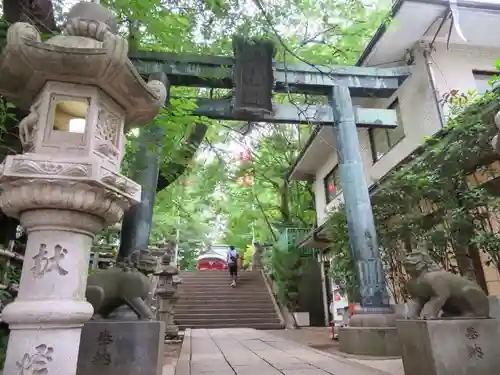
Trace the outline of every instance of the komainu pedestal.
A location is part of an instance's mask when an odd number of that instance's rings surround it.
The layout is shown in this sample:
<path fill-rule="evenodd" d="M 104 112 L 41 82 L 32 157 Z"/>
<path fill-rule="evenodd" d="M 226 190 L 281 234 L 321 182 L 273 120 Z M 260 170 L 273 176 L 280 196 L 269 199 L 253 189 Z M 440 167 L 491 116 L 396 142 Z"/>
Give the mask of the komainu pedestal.
<path fill-rule="evenodd" d="M 358 313 L 352 316 L 347 327 L 343 327 L 339 329 L 339 341 L 340 351 L 348 354 L 381 357 L 399 357 L 401 354 L 401 348 L 396 329 L 396 316 L 394 313 L 380 314 L 362 314 Z"/>
<path fill-rule="evenodd" d="M 496 319 L 444 319 L 442 320 L 402 320 L 396 322 L 397 330 L 401 342 L 404 370 L 404 375 L 498 375 L 500 371 L 500 321 Z"/>
<path fill-rule="evenodd" d="M 164 353 L 164 344 L 165 326 L 163 322 L 153 321 L 93 321 L 85 323 L 81 335 L 81 344 L 78 358 L 77 375 L 124 375 L 128 374 L 139 375 L 161 375 Z"/>
<path fill-rule="evenodd" d="M 474 282 L 458 275 L 453 274 L 439 268 L 426 251 L 416 251 L 408 254 L 403 261 L 406 270 L 410 277 L 406 287 L 412 299 L 408 303 L 410 320 L 401 320 L 396 323 L 397 331 L 402 347 L 402 352 L 405 375 L 489 375 L 498 374 L 500 369 L 500 320 L 489 318 L 489 301 L 483 290 Z"/>

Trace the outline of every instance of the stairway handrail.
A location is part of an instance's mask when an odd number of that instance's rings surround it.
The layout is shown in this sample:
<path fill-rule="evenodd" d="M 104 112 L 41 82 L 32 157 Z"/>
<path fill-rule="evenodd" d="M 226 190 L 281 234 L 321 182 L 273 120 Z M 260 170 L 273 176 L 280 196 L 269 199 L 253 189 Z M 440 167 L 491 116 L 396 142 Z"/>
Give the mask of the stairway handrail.
<path fill-rule="evenodd" d="M 275 310 L 278 315 L 278 317 L 280 321 L 281 326 L 285 328 L 286 324 L 284 317 L 280 308 L 277 302 L 274 294 L 267 278 L 267 277 L 262 269 L 259 270 L 259 271 L 263 279 L 272 302 Z"/>

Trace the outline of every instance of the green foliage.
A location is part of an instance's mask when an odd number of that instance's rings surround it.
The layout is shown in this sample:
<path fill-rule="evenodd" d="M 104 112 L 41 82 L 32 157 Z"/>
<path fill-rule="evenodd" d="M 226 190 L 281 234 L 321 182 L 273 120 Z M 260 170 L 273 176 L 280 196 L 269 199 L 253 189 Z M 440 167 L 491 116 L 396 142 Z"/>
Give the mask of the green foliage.
<path fill-rule="evenodd" d="M 225 236 L 225 241 L 238 247 L 243 248 L 252 243 L 252 226 L 254 234 L 254 239 L 262 243 L 269 241 L 274 241 L 277 234 L 277 226 L 283 225 L 307 227 L 312 227 L 315 215 L 314 210 L 314 195 L 311 185 L 307 183 L 296 183 L 289 185 L 284 182 L 284 177 L 303 145 L 303 140 L 294 128 L 274 127 L 264 132 L 257 138 L 249 140 L 243 144 L 251 153 L 251 160 L 236 164 L 229 173 L 224 189 L 229 198 L 230 205 L 225 206 L 228 230 Z M 239 178 L 252 175 L 253 183 L 249 185 L 241 184 Z"/>
<path fill-rule="evenodd" d="M 243 256 L 243 264 L 244 268 L 249 267 L 252 263 L 253 256 L 254 252 L 254 246 L 252 245 L 247 245 L 247 246 L 244 251 Z"/>
<path fill-rule="evenodd" d="M 296 310 L 298 303 L 299 289 L 299 285 L 302 277 L 304 265 L 304 258 L 302 258 L 300 250 L 296 247 L 288 246 L 285 242 L 281 241 L 276 243 L 273 247 L 271 255 L 272 279 L 274 280 L 277 291 L 277 297 L 280 303 L 287 307 L 292 312 Z"/>
<path fill-rule="evenodd" d="M 254 130 L 244 138 L 227 122 L 196 118 L 190 114 L 194 107 L 194 102 L 186 98 L 224 95 L 223 90 L 209 90 L 174 87 L 172 91 L 171 106 L 154 119 L 165 131 L 161 152 L 161 170 L 164 175 L 171 173 L 171 163 L 190 164 L 183 177 L 157 196 L 151 238 L 154 241 L 179 234 L 179 249 L 183 267 L 194 267 L 194 260 L 200 251 L 214 242 L 230 243 L 241 249 L 245 248 L 254 240 L 265 242 L 274 241 L 277 225 L 294 225 L 302 227 L 312 227 L 314 220 L 314 196 L 311 185 L 304 183 L 289 185 L 283 183 L 283 177 L 297 156 L 311 130 L 311 126 L 291 127 L 273 127 L 268 131 Z M 269 41 L 274 41 L 278 50 L 277 59 L 287 62 L 301 60 L 316 64 L 339 63 L 353 63 L 371 35 L 387 14 L 385 8 L 381 10 L 365 1 L 357 0 L 346 2 L 328 0 L 301 2 L 286 0 L 264 6 L 252 1 L 205 1 L 194 3 L 188 0 L 166 3 L 158 0 L 129 3 L 123 0 L 107 0 L 101 3 L 114 10 L 120 20 L 121 32 L 128 37 L 131 49 L 182 53 L 190 52 L 214 55 L 232 55 L 231 41 L 236 34 L 250 40 L 263 37 Z M 194 162 L 183 160 L 178 148 L 198 120 L 211 126 Z M 238 165 L 227 145 L 248 143 L 252 152 L 252 162 L 245 165 Z M 128 176 L 135 176 L 130 164 L 136 145 L 137 133 L 131 132 L 127 137 L 127 148 L 122 169 Z M 289 94 L 276 98 L 282 102 L 305 103 L 304 99 Z M 247 173 L 254 177 L 253 186 L 242 186 L 237 179 Z M 290 23 L 303 25 L 299 33 L 284 32 Z M 306 101 L 312 104 L 322 100 L 316 97 Z M 226 231 L 222 237 L 218 234 L 222 229 Z"/>
<path fill-rule="evenodd" d="M 331 214 L 327 222 L 327 231 L 330 241 L 330 252 L 332 256 L 330 264 L 329 275 L 333 280 L 339 279 L 345 282 L 347 292 L 349 301 L 359 302 L 359 284 L 355 261 L 349 252 L 349 240 L 347 226 L 347 220 L 345 212 L 345 208 L 342 204 L 338 209 Z"/>
<path fill-rule="evenodd" d="M 460 113 L 454 108 L 457 114 L 449 117 L 446 130 L 440 136 L 427 139 L 420 155 L 408 164 L 397 169 L 388 176 L 373 197 L 374 212 L 379 224 L 379 231 L 388 248 L 404 241 L 410 249 L 415 243 L 425 240 L 433 244 L 433 253 L 436 261 L 443 263 L 450 256 L 449 251 L 453 247 L 461 274 L 471 273 L 470 262 L 462 261 L 461 256 L 467 256 L 469 247 L 480 222 L 480 208 L 492 208 L 498 206 L 497 197 L 487 192 L 484 187 L 470 182 L 470 177 L 479 167 L 487 166 L 497 157 L 491 146 L 491 140 L 496 128 L 493 123 L 493 117 L 498 109 L 498 92 L 488 92 L 481 97 L 473 98 L 462 102 L 465 106 Z M 395 225 L 393 218 L 397 215 L 399 219 Z M 422 207 L 424 201 L 427 207 Z"/>
<path fill-rule="evenodd" d="M 489 232 L 479 232 L 471 239 L 471 243 L 473 244 L 488 254 L 490 258 L 489 263 L 496 265 L 500 269 L 500 238 L 497 233 Z"/>
<path fill-rule="evenodd" d="M 2 334 L 0 334 L 0 366 L 2 369 L 5 362 L 9 336 L 7 331 L 4 335 L 2 331 Z"/>

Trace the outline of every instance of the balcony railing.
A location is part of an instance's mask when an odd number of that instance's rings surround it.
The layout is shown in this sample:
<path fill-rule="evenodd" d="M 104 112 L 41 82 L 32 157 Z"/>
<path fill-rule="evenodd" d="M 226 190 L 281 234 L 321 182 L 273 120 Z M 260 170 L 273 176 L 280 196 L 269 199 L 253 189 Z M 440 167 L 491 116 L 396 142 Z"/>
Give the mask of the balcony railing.
<path fill-rule="evenodd" d="M 311 233 L 311 229 L 307 228 L 299 228 L 287 227 L 282 229 L 281 229 L 279 238 L 278 239 L 278 244 L 286 245 L 288 247 L 295 247 L 300 251 L 302 256 L 307 257 L 314 257 L 319 250 L 317 249 L 309 249 L 299 248 L 300 243 Z"/>

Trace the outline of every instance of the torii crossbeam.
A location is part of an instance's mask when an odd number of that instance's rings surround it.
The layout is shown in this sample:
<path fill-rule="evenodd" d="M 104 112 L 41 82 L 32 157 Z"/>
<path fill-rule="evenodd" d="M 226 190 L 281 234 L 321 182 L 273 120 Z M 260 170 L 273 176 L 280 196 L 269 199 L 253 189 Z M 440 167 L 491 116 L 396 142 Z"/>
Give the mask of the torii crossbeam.
<path fill-rule="evenodd" d="M 410 71 L 408 67 L 386 68 L 373 68 L 345 66 L 311 66 L 304 63 L 282 63 L 276 63 L 276 86 L 273 92 L 299 94 L 330 95 L 331 87 L 338 85 L 348 87 L 351 97 L 389 98 L 409 75 Z M 180 55 L 168 53 L 138 52 L 129 56 L 140 73 L 146 76 L 161 71 L 168 76 L 170 86 L 182 86 L 233 89 L 232 70 L 234 62 L 234 57 L 187 55 Z M 264 117 L 259 120 L 266 122 L 295 124 L 300 123 L 308 124 L 335 125 L 330 105 L 307 105 L 277 104 L 273 115 Z M 361 108 L 357 107 L 355 111 L 356 121 L 359 127 L 382 127 L 393 128 L 397 126 L 396 110 L 388 109 Z M 207 117 L 226 120 L 243 120 L 232 114 L 230 100 L 198 99 L 198 108 L 194 113 Z"/>

